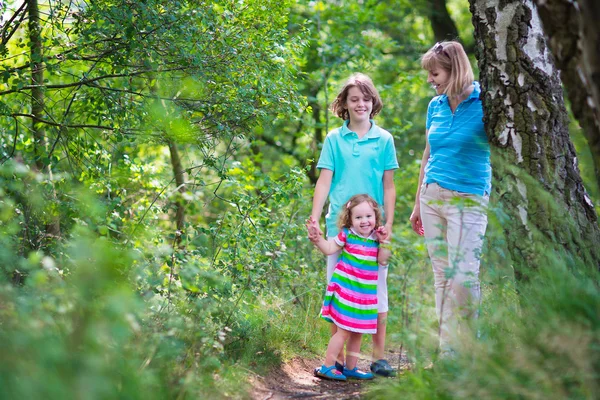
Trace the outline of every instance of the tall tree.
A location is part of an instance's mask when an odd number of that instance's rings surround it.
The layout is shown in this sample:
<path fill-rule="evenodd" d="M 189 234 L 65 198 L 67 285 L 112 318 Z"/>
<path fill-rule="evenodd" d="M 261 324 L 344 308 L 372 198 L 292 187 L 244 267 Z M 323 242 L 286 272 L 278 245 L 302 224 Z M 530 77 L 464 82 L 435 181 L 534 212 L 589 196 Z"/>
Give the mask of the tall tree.
<path fill-rule="evenodd" d="M 84 4 L 73 2 L 27 0 L 9 14 L 1 30 L 0 61 L 0 125 L 0 148 L 4 160 L 18 155 L 21 162 L 45 173 L 54 170 L 60 173 L 61 178 L 91 176 L 95 179 L 109 179 L 111 169 L 123 161 L 123 147 L 141 143 L 168 145 L 172 156 L 172 165 L 177 187 L 183 191 L 183 168 L 176 146 L 186 144 L 193 148 L 197 174 L 199 187 L 207 175 L 221 181 L 226 175 L 226 162 L 241 144 L 240 140 L 255 127 L 276 114 L 299 108 L 293 79 L 298 42 L 289 38 L 287 30 L 287 13 L 290 3 L 277 1 L 241 3 L 229 0 L 203 2 L 186 1 L 170 4 L 155 0 L 145 1 L 128 0 L 118 5 L 109 1 L 98 1 Z M 175 221 L 178 231 L 184 226 L 183 206 L 178 202 Z M 30 46 L 29 58 L 19 50 Z M 150 188 L 149 195 L 156 196 L 154 188 Z"/>
<path fill-rule="evenodd" d="M 446 0 L 429 0 L 426 5 L 426 9 L 428 17 L 429 18 L 434 35 L 435 41 L 454 40 L 459 40 L 459 35 L 458 30 L 447 9 Z"/>
<path fill-rule="evenodd" d="M 597 183 L 600 185 L 600 29 L 597 23 L 600 11 L 600 6 L 598 2 L 581 0 L 577 2 L 562 0 L 548 0 L 544 1 L 536 0 L 544 31 L 557 66 L 560 70 L 560 77 L 566 88 L 573 113 L 582 127 L 593 157 Z"/>
<path fill-rule="evenodd" d="M 491 143 L 496 199 L 509 218 L 504 219 L 504 229 L 518 277 L 526 275 L 529 267 L 542 267 L 550 245 L 559 253 L 566 253 L 596 268 L 600 267 L 600 231 L 597 224 L 597 215 L 583 185 L 579 172 L 574 147 L 569 138 L 568 117 L 563 98 L 561 82 L 542 31 L 539 17 L 532 1 L 470 0 L 477 45 L 477 55 L 481 76 L 486 130 Z"/>

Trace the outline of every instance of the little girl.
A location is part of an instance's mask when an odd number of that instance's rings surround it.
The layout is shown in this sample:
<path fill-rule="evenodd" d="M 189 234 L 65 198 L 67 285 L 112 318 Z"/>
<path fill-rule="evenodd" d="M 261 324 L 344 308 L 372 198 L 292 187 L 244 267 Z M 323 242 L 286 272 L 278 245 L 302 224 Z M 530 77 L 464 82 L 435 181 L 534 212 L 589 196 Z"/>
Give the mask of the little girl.
<path fill-rule="evenodd" d="M 384 240 L 388 235 L 385 227 L 381 225 L 382 221 L 379 206 L 373 198 L 366 194 L 353 195 L 342 209 L 338 223 L 341 232 L 335 237 L 326 241 L 320 234 L 317 221 L 311 216 L 307 222 L 309 239 L 316 245 L 323 254 L 330 255 L 342 250 L 328 285 L 320 317 L 337 325 L 336 333 L 331 337 L 327 350 L 325 362 L 320 368 L 315 369 L 315 375 L 321 378 L 344 381 L 348 378 L 363 379 L 373 379 L 373 374 L 357 370 L 357 355 L 347 354 L 346 363 L 341 372 L 335 367 L 336 359 L 347 341 L 352 341 L 360 346 L 360 341 L 363 333 L 372 334 L 377 333 L 377 321 L 378 315 L 377 294 L 378 266 L 387 266 L 391 254 L 388 241 Z"/>

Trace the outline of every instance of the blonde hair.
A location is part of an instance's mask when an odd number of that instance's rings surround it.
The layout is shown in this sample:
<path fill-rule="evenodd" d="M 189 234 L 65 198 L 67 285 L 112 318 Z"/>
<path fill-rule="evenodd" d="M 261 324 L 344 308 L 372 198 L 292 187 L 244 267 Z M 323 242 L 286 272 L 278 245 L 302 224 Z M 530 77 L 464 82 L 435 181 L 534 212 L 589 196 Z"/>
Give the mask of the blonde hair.
<path fill-rule="evenodd" d="M 430 71 L 437 68 L 441 68 L 449 72 L 449 81 L 444 92 L 448 97 L 453 98 L 460 96 L 473 84 L 474 76 L 471 65 L 462 45 L 458 42 L 454 41 L 446 41 L 437 43 L 422 56 L 421 60 L 421 64 L 424 69 Z"/>
<path fill-rule="evenodd" d="M 372 99 L 373 105 L 370 115 L 371 119 L 381 111 L 383 104 L 380 96 L 371 79 L 367 75 L 360 73 L 354 73 L 346 81 L 336 98 L 332 103 L 330 107 L 331 111 L 337 116 L 345 120 L 349 120 L 349 112 L 346 106 L 349 90 L 353 87 L 358 87 L 363 94 L 368 98 Z"/>
<path fill-rule="evenodd" d="M 361 203 L 366 202 L 373 208 L 375 216 L 375 226 L 378 227 L 382 225 L 382 216 L 381 212 L 377 203 L 372 197 L 367 194 L 359 194 L 351 197 L 347 203 L 343 205 L 338 220 L 338 228 L 348 228 L 352 227 L 352 209 Z"/>

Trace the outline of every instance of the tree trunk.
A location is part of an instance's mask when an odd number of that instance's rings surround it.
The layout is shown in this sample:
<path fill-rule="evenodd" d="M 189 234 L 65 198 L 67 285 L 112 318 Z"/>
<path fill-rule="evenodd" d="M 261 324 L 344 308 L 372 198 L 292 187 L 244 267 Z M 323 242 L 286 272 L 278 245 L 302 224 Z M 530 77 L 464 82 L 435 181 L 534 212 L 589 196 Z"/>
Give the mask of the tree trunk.
<path fill-rule="evenodd" d="M 44 168 L 44 164 L 42 158 L 45 152 L 45 135 L 43 125 L 36 120 L 43 118 L 44 102 L 43 80 L 44 78 L 42 44 L 40 21 L 38 4 L 37 0 L 28 0 L 30 53 L 31 61 L 30 67 L 31 69 L 31 85 L 33 86 L 31 99 L 32 129 L 34 137 L 34 152 L 36 168 L 41 172 Z"/>
<path fill-rule="evenodd" d="M 509 216 L 502 221 L 507 243 L 518 278 L 523 280 L 532 268 L 543 267 L 550 257 L 565 254 L 597 269 L 600 264 L 600 233 L 597 223 L 597 216 L 580 177 L 574 147 L 569 138 L 567 112 L 563 100 L 561 83 L 541 29 L 541 25 L 536 9 L 531 0 L 522 1 L 500 0 L 470 0 L 483 93 L 484 120 L 491 145 L 495 196 L 503 213 Z"/>
<path fill-rule="evenodd" d="M 446 5 L 446 0 L 429 0 L 429 6 L 426 10 L 434 35 L 436 41 L 455 40 L 459 40 L 459 36 L 457 28 L 448 11 Z"/>
<path fill-rule="evenodd" d="M 185 187 L 184 172 L 178 151 L 175 143 L 169 139 L 168 144 L 174 176 L 178 192 L 181 194 L 185 192 Z M 183 199 L 179 194 L 176 201 L 176 228 L 178 232 L 176 241 L 179 243 L 181 234 L 183 232 L 185 220 L 185 207 Z"/>
<path fill-rule="evenodd" d="M 34 140 L 34 149 L 35 165 L 38 171 L 48 173 L 51 186 L 51 201 L 58 202 L 54 186 L 51 168 L 47 162 L 46 137 L 44 127 L 38 120 L 44 119 L 44 72 L 43 51 L 39 11 L 37 0 L 28 0 L 28 15 L 29 19 L 28 26 L 29 30 L 30 50 L 31 86 L 32 84 L 31 99 L 32 129 Z M 49 219 L 45 225 L 45 231 L 48 238 L 51 239 L 60 237 L 60 220 L 58 215 L 50 215 Z"/>
<path fill-rule="evenodd" d="M 583 130 L 593 157 L 596 179 L 600 187 L 600 104 L 598 100 L 600 89 L 600 50 L 598 46 L 600 39 L 600 31 L 596 19 L 593 26 L 588 26 L 588 32 L 594 29 L 596 34 L 586 39 L 585 15 L 577 4 L 569 0 L 536 0 L 544 31 L 557 66 L 560 70 L 560 77 L 566 88 L 573 113 Z M 588 46 L 596 48 L 594 54 L 585 56 L 582 51 Z M 593 79 L 595 68 L 598 82 L 594 85 Z M 596 101 L 592 101 L 594 97 L 594 89 L 596 93 Z"/>
<path fill-rule="evenodd" d="M 583 35 L 582 33 L 583 62 L 582 64 L 590 85 L 592 96 L 595 106 L 597 119 L 600 120 L 600 26 L 598 22 L 600 19 L 600 3 L 596 0 L 577 0 L 581 11 L 581 20 Z"/>

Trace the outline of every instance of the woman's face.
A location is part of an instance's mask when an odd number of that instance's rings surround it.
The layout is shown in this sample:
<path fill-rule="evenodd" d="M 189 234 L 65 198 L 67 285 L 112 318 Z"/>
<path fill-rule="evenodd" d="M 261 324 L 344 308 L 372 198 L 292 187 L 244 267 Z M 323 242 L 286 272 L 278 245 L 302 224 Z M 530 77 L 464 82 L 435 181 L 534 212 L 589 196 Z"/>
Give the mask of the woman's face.
<path fill-rule="evenodd" d="M 444 93 L 448 84 L 450 75 L 449 71 L 439 67 L 436 67 L 428 71 L 428 75 L 427 82 L 430 83 L 438 95 L 440 95 Z"/>

